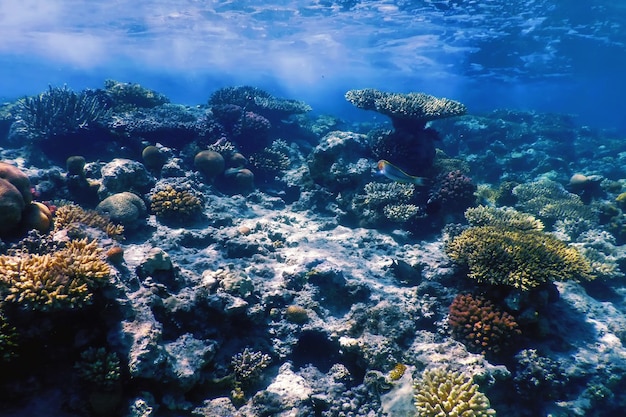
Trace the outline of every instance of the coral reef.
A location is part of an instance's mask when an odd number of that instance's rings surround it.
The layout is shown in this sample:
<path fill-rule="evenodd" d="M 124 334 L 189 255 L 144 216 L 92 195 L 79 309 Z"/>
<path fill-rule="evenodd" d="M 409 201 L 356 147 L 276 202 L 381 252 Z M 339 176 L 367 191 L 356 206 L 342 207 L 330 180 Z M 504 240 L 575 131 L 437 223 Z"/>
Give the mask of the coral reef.
<path fill-rule="evenodd" d="M 494 410 L 490 408 L 490 403 L 487 397 L 478 390 L 479 386 L 473 383 L 472 378 L 465 376 L 459 372 L 449 371 L 443 368 L 425 370 L 415 385 L 415 404 L 419 417 L 435 417 L 456 416 L 475 417 L 492 416 L 496 414 Z"/>
<path fill-rule="evenodd" d="M 470 225 L 475 226 L 490 226 L 517 229 L 518 230 L 531 230 L 542 231 L 544 227 L 543 223 L 532 215 L 520 212 L 510 207 L 504 207 L 500 208 L 487 206 L 477 206 L 479 207 L 469 208 L 465 211 L 465 216 Z"/>
<path fill-rule="evenodd" d="M 498 308 L 489 300 L 482 296 L 475 296 L 471 294 L 458 294 L 450 306 L 448 320 L 453 336 L 467 345 L 472 352 L 484 354 L 499 354 L 511 344 L 515 342 L 515 337 L 521 334 L 517 323 L 512 315 Z"/>

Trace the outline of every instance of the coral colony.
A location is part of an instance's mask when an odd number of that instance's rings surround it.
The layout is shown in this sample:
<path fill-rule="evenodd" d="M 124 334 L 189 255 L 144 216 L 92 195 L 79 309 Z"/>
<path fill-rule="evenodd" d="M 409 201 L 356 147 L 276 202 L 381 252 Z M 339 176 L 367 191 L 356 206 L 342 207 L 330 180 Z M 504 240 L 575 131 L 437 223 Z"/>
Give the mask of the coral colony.
<path fill-rule="evenodd" d="M 107 80 L 103 87 L 76 92 L 60 86 L 0 107 L 0 406 L 11 415 L 32 415 L 33 400 L 56 416 L 294 416 L 353 417 L 400 416 L 437 417 L 456 416 L 619 415 L 624 405 L 626 314 L 612 300 L 619 299 L 626 260 L 626 196 L 623 139 L 582 128 L 564 116 L 502 111 L 473 116 L 460 102 L 416 92 L 406 94 L 367 89 L 347 91 L 345 98 L 357 108 L 382 114 L 383 121 L 350 125 L 330 116 L 313 116 L 306 102 L 276 97 L 251 85 L 216 89 L 202 106 L 176 105 L 163 95 L 136 84 Z M 579 154 L 553 158 L 560 133 Z"/>

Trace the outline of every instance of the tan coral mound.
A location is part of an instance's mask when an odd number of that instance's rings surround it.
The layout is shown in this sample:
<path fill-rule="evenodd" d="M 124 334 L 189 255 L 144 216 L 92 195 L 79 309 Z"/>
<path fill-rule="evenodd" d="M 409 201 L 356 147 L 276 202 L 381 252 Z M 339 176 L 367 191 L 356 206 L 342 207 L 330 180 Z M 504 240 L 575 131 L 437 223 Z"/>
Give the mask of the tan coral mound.
<path fill-rule="evenodd" d="M 419 417 L 476 417 L 493 416 L 497 413 L 490 407 L 490 403 L 487 397 L 478 390 L 478 385 L 473 383 L 472 379 L 460 373 L 446 370 L 442 368 L 430 370 L 425 370 L 420 379 L 414 384 L 414 398 Z"/>

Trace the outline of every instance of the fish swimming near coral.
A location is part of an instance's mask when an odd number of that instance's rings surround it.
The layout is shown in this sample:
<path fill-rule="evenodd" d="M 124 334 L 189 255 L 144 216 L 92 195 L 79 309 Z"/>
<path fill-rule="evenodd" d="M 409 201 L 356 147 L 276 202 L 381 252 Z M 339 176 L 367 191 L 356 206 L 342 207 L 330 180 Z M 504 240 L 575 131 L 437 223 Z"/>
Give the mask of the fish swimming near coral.
<path fill-rule="evenodd" d="M 399 168 L 389 162 L 385 160 L 380 160 L 377 165 L 378 173 L 379 173 L 392 180 L 402 183 L 409 183 L 421 186 L 425 186 L 425 178 L 422 177 L 412 176 L 408 174 Z"/>

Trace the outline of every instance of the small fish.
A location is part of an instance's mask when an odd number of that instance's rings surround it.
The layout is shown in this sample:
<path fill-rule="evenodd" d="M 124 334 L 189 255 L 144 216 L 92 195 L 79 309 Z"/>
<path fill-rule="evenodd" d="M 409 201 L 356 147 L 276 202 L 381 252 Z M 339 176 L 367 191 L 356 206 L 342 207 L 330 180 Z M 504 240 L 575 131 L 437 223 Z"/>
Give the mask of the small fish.
<path fill-rule="evenodd" d="M 380 160 L 377 165 L 378 171 L 381 174 L 392 180 L 402 183 L 409 183 L 414 184 L 418 186 L 422 186 L 426 184 L 424 184 L 425 178 L 420 177 L 412 176 L 406 173 L 402 170 L 389 162 L 385 160 Z"/>

